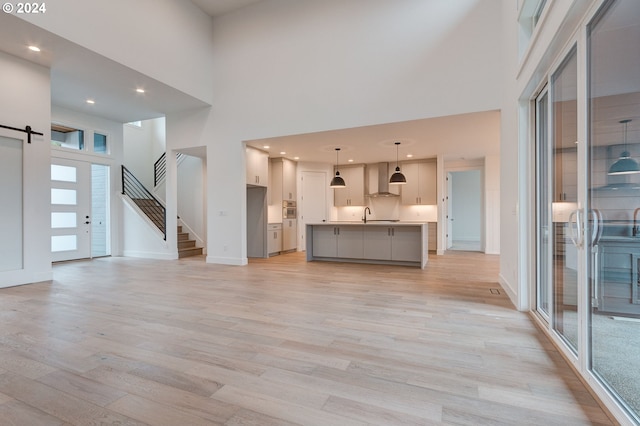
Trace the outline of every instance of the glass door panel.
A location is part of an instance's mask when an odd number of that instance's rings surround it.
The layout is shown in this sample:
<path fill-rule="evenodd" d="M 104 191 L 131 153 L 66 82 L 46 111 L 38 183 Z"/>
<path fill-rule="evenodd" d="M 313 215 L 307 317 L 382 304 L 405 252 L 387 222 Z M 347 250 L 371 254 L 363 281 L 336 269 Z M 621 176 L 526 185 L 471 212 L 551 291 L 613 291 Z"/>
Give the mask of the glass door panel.
<path fill-rule="evenodd" d="M 554 314 L 553 327 L 573 351 L 577 354 L 578 340 L 578 279 L 577 266 L 579 243 L 579 220 L 581 216 L 577 209 L 577 76 L 577 57 L 575 47 L 551 78 L 551 122 L 552 126 L 551 143 L 552 198 L 551 203 L 552 243 L 553 293 Z"/>
<path fill-rule="evenodd" d="M 550 289 L 552 280 L 551 275 L 552 268 L 553 226 L 550 209 L 552 196 L 550 189 L 549 171 L 550 155 L 548 118 L 549 108 L 548 92 L 546 88 L 536 99 L 536 207 L 536 233 L 536 255 L 537 259 L 536 286 L 536 309 L 548 322 L 550 314 L 549 310 L 551 293 Z"/>
<path fill-rule="evenodd" d="M 589 277 L 591 304 L 589 319 L 590 353 L 590 369 L 640 423 L 640 302 L 639 298 L 640 220 L 640 176 L 638 164 L 640 160 L 640 37 L 640 3 L 636 0 L 619 0 L 607 3 L 588 27 L 589 77 L 589 96 L 588 205 L 590 216 L 587 245 L 590 254 Z"/>
<path fill-rule="evenodd" d="M 53 158 L 51 168 L 51 239 L 52 261 L 60 261 L 87 258 L 91 257 L 90 248 L 91 235 L 90 222 L 91 207 L 90 188 L 91 177 L 90 172 L 90 164 L 85 162 Z"/>
<path fill-rule="evenodd" d="M 91 171 L 91 257 L 97 257 L 110 255 L 110 230 L 109 223 L 110 209 L 109 186 L 110 167 L 105 165 L 91 164 Z"/>

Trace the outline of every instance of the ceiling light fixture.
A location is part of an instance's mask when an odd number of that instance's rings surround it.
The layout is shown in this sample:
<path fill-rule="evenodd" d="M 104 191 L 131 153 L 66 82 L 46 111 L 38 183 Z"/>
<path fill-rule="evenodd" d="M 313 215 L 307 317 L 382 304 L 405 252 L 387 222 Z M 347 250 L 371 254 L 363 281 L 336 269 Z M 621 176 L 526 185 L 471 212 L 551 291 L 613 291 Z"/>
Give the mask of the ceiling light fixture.
<path fill-rule="evenodd" d="M 396 151 L 397 165 L 395 169 L 395 171 L 392 175 L 389 181 L 389 184 L 406 184 L 406 180 L 405 176 L 401 173 L 399 166 L 398 157 L 398 150 L 400 143 L 401 142 L 395 142 L 396 147 Z"/>
<path fill-rule="evenodd" d="M 87 99 L 86 102 L 87 103 L 92 105 L 95 104 L 95 101 L 91 99 Z"/>
<path fill-rule="evenodd" d="M 341 148 L 335 148 L 336 154 L 336 170 L 335 175 L 331 181 L 330 183 L 330 187 L 333 188 L 342 188 L 346 186 L 346 184 L 344 180 L 340 175 L 340 173 L 337 168 L 338 168 L 339 162 L 338 157 L 340 149 Z"/>
<path fill-rule="evenodd" d="M 627 129 L 628 123 L 633 120 L 628 119 L 619 121 L 619 123 L 624 124 L 624 150 L 617 161 L 610 166 L 608 173 L 610 175 L 620 175 L 640 173 L 640 168 L 637 162 L 631 158 L 630 159 L 630 154 L 627 150 Z"/>
<path fill-rule="evenodd" d="M 28 45 L 29 50 L 36 52 L 40 52 L 41 50 L 40 48 L 34 45 L 30 45 L 29 47 Z"/>
<path fill-rule="evenodd" d="M 145 90 L 141 88 L 137 88 L 136 91 L 138 93 L 145 93 Z"/>

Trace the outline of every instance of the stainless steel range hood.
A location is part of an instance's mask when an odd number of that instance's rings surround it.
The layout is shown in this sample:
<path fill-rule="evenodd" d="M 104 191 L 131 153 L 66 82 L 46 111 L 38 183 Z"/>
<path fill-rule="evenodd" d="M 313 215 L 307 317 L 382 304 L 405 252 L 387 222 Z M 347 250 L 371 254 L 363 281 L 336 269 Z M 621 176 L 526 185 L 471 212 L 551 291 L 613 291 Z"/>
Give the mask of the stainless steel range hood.
<path fill-rule="evenodd" d="M 389 162 L 383 162 L 376 165 L 369 166 L 369 189 L 371 192 L 368 196 L 372 198 L 383 197 L 396 197 L 400 195 L 389 191 Z"/>

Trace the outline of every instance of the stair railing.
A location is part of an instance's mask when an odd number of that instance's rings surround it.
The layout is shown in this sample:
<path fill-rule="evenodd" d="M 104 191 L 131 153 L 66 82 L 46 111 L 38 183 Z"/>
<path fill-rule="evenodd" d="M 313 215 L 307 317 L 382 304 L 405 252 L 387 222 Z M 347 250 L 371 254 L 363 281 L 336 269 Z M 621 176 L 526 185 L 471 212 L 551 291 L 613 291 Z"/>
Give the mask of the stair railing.
<path fill-rule="evenodd" d="M 166 209 L 144 186 L 123 164 L 122 167 L 122 194 L 128 196 L 149 218 L 158 228 L 163 234 L 164 240 L 166 240 Z"/>
<path fill-rule="evenodd" d="M 156 187 L 161 183 L 162 183 L 166 176 L 166 151 L 158 159 L 154 164 L 154 187 Z M 185 155 L 179 152 L 175 155 L 178 162 L 180 159 Z"/>

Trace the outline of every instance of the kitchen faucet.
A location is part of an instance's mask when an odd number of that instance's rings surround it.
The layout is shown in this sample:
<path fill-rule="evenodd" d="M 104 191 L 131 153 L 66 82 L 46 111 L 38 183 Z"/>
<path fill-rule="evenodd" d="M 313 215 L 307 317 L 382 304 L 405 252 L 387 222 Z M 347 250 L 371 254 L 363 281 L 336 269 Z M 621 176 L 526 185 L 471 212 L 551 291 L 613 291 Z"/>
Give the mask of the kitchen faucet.
<path fill-rule="evenodd" d="M 633 218 L 633 222 L 632 235 L 635 236 L 639 236 L 640 234 L 640 228 L 638 227 L 637 220 L 638 212 L 640 212 L 640 208 L 636 208 L 634 211 Z"/>
<path fill-rule="evenodd" d="M 362 219 L 365 224 L 367 221 L 367 210 L 371 215 L 371 211 L 369 207 L 365 207 L 363 213 L 363 217 Z"/>

